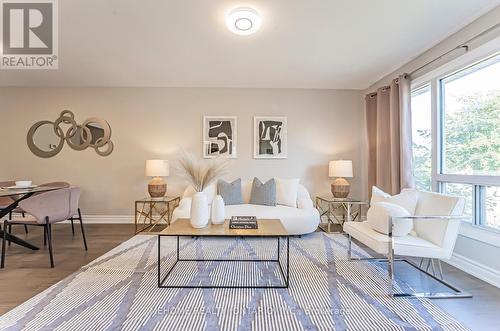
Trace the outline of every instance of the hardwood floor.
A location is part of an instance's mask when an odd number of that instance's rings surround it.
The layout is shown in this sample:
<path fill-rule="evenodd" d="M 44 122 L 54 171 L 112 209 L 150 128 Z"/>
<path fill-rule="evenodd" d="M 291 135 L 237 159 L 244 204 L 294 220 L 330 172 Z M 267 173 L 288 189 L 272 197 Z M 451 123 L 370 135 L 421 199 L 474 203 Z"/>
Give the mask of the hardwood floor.
<path fill-rule="evenodd" d="M 468 329 L 476 331 L 495 331 L 500 330 L 500 288 L 495 287 L 456 268 L 446 263 L 442 263 L 444 277 L 445 281 L 467 292 L 473 296 L 472 298 L 452 299 L 434 299 L 431 301 L 456 319 L 462 322 Z M 449 291 L 449 289 L 405 263 L 402 262 L 395 265 L 395 278 L 403 280 L 409 284 L 418 292 L 423 292 L 430 289 L 436 291 Z M 364 245 L 354 240 L 358 245 L 373 256 L 378 256 L 373 251 Z M 419 264 L 419 260 L 412 260 L 415 264 Z M 397 299 L 400 300 L 409 300 L 407 299 Z M 382 267 L 386 267 L 385 263 Z"/>
<path fill-rule="evenodd" d="M 13 226 L 13 233 L 40 247 L 39 251 L 32 251 L 14 244 L 7 249 L 5 269 L 0 269 L 0 315 L 8 311 L 76 271 L 82 266 L 97 258 L 121 243 L 132 237 L 134 233 L 134 224 L 86 224 L 85 228 L 89 250 L 85 252 L 79 225 L 75 221 L 75 237 L 72 236 L 70 224 L 59 224 L 53 225 L 53 243 L 55 268 L 50 268 L 48 249 L 43 246 L 43 232 L 41 227 L 29 227 L 29 234 L 25 236 L 23 226 Z"/>
<path fill-rule="evenodd" d="M 486 331 L 495 331 L 500 329 L 500 289 L 474 277 L 469 275 L 458 269 L 443 262 L 443 267 L 446 279 L 448 281 L 473 295 L 472 299 L 440 300 L 434 300 L 435 303 L 457 319 L 461 321 L 471 330 Z"/>
<path fill-rule="evenodd" d="M 40 251 L 33 251 L 14 245 L 8 248 L 7 252 L 6 269 L 0 269 L 0 315 L 11 309 L 76 271 L 81 267 L 134 235 L 134 228 L 133 224 L 86 224 L 86 229 L 89 251 L 85 253 L 79 227 L 75 227 L 76 233 L 74 238 L 71 234 L 70 224 L 58 224 L 53 227 L 54 235 L 54 247 L 55 269 L 50 268 L 47 248 L 43 247 L 43 234 L 40 228 L 31 227 L 29 235 L 25 237 L 23 226 L 16 226 L 15 233 L 41 247 Z M 443 264 L 445 275 L 448 281 L 472 294 L 473 299 L 447 299 L 433 300 L 434 303 L 465 324 L 469 329 L 481 331 L 497 330 L 500 323 L 500 290 L 449 265 Z M 409 281 L 422 281 L 422 277 L 412 269 L 402 266 L 396 266 L 396 276 Z"/>

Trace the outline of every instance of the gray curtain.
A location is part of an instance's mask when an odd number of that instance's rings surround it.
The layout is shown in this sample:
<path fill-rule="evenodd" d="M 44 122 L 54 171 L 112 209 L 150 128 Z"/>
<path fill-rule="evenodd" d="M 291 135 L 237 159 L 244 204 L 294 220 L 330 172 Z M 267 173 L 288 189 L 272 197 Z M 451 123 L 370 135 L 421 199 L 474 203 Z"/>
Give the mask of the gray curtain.
<path fill-rule="evenodd" d="M 391 194 L 398 194 L 402 188 L 414 188 L 412 145 L 411 106 L 411 96 L 410 79 L 408 75 L 404 74 L 391 82 L 390 86 L 379 88 L 376 93 L 368 94 L 365 99 L 366 103 L 366 123 L 368 143 L 368 187 L 371 195 L 371 187 L 376 186 Z"/>

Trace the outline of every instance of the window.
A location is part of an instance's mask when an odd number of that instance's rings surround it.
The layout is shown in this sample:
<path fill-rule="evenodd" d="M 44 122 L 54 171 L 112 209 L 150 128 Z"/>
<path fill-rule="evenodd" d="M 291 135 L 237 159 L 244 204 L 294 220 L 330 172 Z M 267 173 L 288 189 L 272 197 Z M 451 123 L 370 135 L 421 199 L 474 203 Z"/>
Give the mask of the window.
<path fill-rule="evenodd" d="M 413 162 L 414 166 L 414 175 L 417 189 L 430 190 L 432 189 L 431 177 L 432 169 L 432 155 L 431 118 L 432 120 L 431 109 L 431 89 L 430 84 L 412 91 L 411 99 L 412 119 Z"/>
<path fill-rule="evenodd" d="M 448 174 L 483 175 L 500 175 L 500 56 L 496 56 L 455 73 L 441 80 L 443 107 L 442 135 L 443 139 L 442 162 L 442 172 Z"/>
<path fill-rule="evenodd" d="M 469 184 L 449 183 L 442 183 L 442 192 L 451 195 L 465 198 L 465 204 L 464 215 L 470 217 L 471 222 L 473 218 L 473 210 L 474 190 L 474 186 Z"/>
<path fill-rule="evenodd" d="M 480 199 L 483 200 L 481 211 L 481 217 L 482 225 L 496 229 L 500 231 L 500 187 L 486 186 L 481 189 L 481 195 Z"/>
<path fill-rule="evenodd" d="M 483 53 L 486 57 L 482 61 L 472 60 L 467 63 L 467 55 L 413 82 L 416 87 L 412 92 L 412 126 L 414 172 L 417 188 L 427 190 L 436 189 L 447 194 L 463 197 L 465 201 L 465 216 L 469 217 L 471 223 L 484 229 L 500 231 L 500 53 L 498 44 L 496 53 Z"/>

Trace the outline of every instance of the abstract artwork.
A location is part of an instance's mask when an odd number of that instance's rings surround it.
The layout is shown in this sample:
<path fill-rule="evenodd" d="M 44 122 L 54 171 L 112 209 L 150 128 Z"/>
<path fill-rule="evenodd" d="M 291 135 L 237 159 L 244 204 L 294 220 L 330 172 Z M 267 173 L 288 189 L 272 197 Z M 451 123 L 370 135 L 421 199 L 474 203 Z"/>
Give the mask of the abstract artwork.
<path fill-rule="evenodd" d="M 254 158 L 274 159 L 277 158 L 287 158 L 287 117 L 254 117 Z"/>
<path fill-rule="evenodd" d="M 236 158 L 236 147 L 237 125 L 237 120 L 235 116 L 203 116 L 203 158 L 210 158 L 223 157 L 228 158 Z"/>

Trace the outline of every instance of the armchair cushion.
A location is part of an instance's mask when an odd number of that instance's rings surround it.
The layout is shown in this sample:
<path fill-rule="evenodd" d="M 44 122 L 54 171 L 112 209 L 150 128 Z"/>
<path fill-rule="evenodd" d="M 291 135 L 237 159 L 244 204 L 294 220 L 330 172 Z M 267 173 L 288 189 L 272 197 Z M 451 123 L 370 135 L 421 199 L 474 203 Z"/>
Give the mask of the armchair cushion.
<path fill-rule="evenodd" d="M 407 189 L 403 190 L 400 194 L 392 196 L 385 192 L 374 186 L 372 189 L 372 193 L 371 204 L 372 205 L 378 202 L 389 202 L 400 206 L 406 209 L 410 214 L 410 215 L 414 215 L 416 210 L 419 197 L 418 191 L 413 189 Z"/>
<path fill-rule="evenodd" d="M 462 198 L 433 192 L 419 191 L 418 194 L 418 203 L 417 207 L 415 211 L 415 215 L 420 216 L 442 216 L 450 216 L 448 215 L 458 216 L 463 214 L 465 203 L 465 199 Z M 404 192 L 411 191 L 406 189 L 402 191 Z"/>
<path fill-rule="evenodd" d="M 455 220 L 441 221 L 434 219 L 423 219 L 421 220 L 414 220 L 414 230 L 417 236 L 429 241 L 448 250 L 450 257 L 454 247 L 460 226 L 460 221 Z M 418 191 L 418 204 L 415 212 L 415 216 L 459 216 L 463 215 L 465 203 L 465 199 L 461 197 L 457 197 L 433 192 L 422 191 Z M 403 189 L 403 192 L 408 191 Z"/>
<path fill-rule="evenodd" d="M 410 213 L 404 208 L 396 204 L 385 202 L 378 202 L 371 206 L 367 213 L 367 221 L 374 231 L 387 235 L 389 232 L 389 225 L 391 217 L 401 217 L 410 216 Z M 413 229 L 413 221 L 410 219 L 396 219 L 392 225 L 392 235 L 396 237 L 405 236 Z"/>
<path fill-rule="evenodd" d="M 410 235 L 393 238 L 394 242 L 394 252 L 396 255 L 407 256 L 412 256 L 430 258 L 448 258 L 442 249 L 442 248 L 432 243 L 421 238 Z M 344 231 L 376 252 L 387 256 L 389 248 L 389 237 L 372 229 L 368 222 L 346 222 L 343 227 Z"/>

